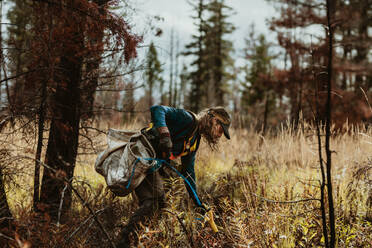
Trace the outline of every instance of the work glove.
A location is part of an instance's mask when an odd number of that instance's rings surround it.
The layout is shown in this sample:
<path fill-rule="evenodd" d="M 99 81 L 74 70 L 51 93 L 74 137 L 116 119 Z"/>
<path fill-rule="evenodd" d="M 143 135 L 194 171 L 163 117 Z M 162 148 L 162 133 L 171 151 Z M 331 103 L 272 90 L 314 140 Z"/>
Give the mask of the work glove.
<path fill-rule="evenodd" d="M 163 159 L 167 159 L 170 157 L 173 144 L 172 143 L 169 131 L 167 127 L 160 127 L 158 128 L 159 136 L 159 150 L 161 154 L 160 155 Z"/>

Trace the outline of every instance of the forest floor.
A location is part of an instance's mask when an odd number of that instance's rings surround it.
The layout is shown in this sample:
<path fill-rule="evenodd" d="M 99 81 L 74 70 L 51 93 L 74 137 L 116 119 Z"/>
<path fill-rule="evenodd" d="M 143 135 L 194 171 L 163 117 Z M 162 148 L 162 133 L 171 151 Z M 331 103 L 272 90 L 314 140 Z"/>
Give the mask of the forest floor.
<path fill-rule="evenodd" d="M 305 126 L 304 131 L 282 128 L 263 137 L 253 130 L 231 130 L 231 141 L 222 137 L 218 150 L 213 151 L 203 142 L 197 154 L 196 169 L 198 192 L 202 200 L 212 208 L 219 233 L 214 233 L 206 221 L 195 210 L 181 179 L 174 178 L 168 182 L 171 189 L 166 194 L 166 208 L 144 225 L 132 238 L 134 247 L 318 247 L 324 247 L 320 206 L 320 171 L 317 139 L 314 129 Z M 336 221 L 337 247 L 372 247 L 372 129 L 367 131 L 356 128 L 331 138 L 332 162 L 332 178 Z M 58 225 L 37 221 L 31 212 L 32 192 L 33 163 L 26 163 L 16 159 L 11 163 L 13 173 L 17 172 L 17 176 L 6 176 L 8 200 L 22 238 L 31 242 L 36 247 L 111 247 L 109 242 L 86 208 L 75 196 L 69 222 Z M 93 138 L 96 150 L 87 154 L 88 149 L 82 149 L 77 162 L 74 185 L 86 202 L 97 214 L 104 227 L 114 241 L 118 240 L 120 230 L 138 205 L 134 196 L 115 197 L 106 189 L 104 179 L 94 169 L 94 163 L 98 152 L 105 148 L 105 135 L 99 135 Z M 9 150 L 18 155 L 34 157 L 33 141 L 35 137 L 28 137 L 30 145 L 24 142 L 9 146 Z M 135 129 L 134 125 L 121 129 Z"/>

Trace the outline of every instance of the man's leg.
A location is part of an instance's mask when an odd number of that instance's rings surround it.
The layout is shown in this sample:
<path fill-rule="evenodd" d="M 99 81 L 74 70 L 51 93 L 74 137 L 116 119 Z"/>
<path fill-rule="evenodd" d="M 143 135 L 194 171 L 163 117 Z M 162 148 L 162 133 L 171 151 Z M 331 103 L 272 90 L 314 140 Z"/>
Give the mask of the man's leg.
<path fill-rule="evenodd" d="M 122 236 L 121 240 L 117 245 L 118 248 L 130 247 L 129 244 L 130 244 L 129 237 L 130 233 L 134 232 L 140 222 L 143 222 L 147 217 L 151 217 L 156 211 L 164 206 L 164 191 L 163 180 L 158 172 L 154 172 L 154 173 L 147 175 L 141 184 L 135 189 L 135 193 L 138 198 L 139 202 L 139 207 L 130 219 L 127 225 L 123 229 L 121 235 Z"/>

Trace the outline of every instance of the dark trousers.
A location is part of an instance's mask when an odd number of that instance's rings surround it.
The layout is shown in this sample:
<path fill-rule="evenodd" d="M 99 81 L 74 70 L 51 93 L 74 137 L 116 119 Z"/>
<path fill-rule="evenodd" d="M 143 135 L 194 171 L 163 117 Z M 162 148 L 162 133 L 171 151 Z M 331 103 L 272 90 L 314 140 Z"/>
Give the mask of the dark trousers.
<path fill-rule="evenodd" d="M 135 194 L 139 201 L 139 207 L 131 217 L 127 225 L 123 228 L 122 233 L 122 239 L 118 247 L 125 247 L 129 247 L 129 234 L 133 232 L 137 228 L 139 223 L 144 221 L 147 217 L 151 217 L 157 211 L 164 207 L 165 204 L 164 201 L 165 194 L 163 177 L 160 175 L 159 170 L 155 172 L 147 175 L 140 185 L 135 189 Z M 124 243 L 128 244 L 128 246 L 120 245 Z"/>

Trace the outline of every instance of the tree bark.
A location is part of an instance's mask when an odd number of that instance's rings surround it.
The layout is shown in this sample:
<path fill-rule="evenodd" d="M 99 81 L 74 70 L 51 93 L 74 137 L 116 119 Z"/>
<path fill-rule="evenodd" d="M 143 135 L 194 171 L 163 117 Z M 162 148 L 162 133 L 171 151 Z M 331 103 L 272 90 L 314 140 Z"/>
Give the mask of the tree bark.
<path fill-rule="evenodd" d="M 9 227 L 10 222 L 10 218 L 12 218 L 12 215 L 10 211 L 4 186 L 3 175 L 2 169 L 0 164 L 0 229 Z M 0 55 L 0 79 L 2 79 L 1 71 L 4 65 L 3 64 L 4 60 L 3 59 L 2 38 L 2 7 L 3 3 L 1 0 L 0 5 L 0 50 L 1 48 Z M 1 132 L 7 121 L 8 117 L 7 116 L 5 120 L 0 120 L 0 132 Z M 0 108 L 1 106 L 2 101 L 1 96 L 1 86 L 0 89 Z M 0 109 L 1 112 L 1 108 Z"/>
<path fill-rule="evenodd" d="M 332 83 L 333 59 L 333 29 L 331 13 L 334 13 L 334 4 L 332 0 L 327 0 L 327 15 L 328 37 L 328 43 L 329 51 L 327 71 L 328 75 L 327 90 L 326 117 L 326 138 L 325 145 L 327 161 L 326 163 L 327 179 L 327 187 L 329 210 L 329 214 L 330 236 L 330 242 L 329 244 L 331 248 L 335 247 L 336 238 L 335 225 L 335 217 L 333 199 L 332 179 L 331 174 L 331 169 L 332 165 L 330 145 L 330 140 L 331 132 L 330 134 L 332 105 L 331 98 Z"/>
<path fill-rule="evenodd" d="M 65 184 L 62 179 L 72 180 L 77 155 L 79 131 L 80 113 L 80 91 L 82 59 L 78 57 L 70 50 L 66 49 L 66 53 L 61 58 L 60 68 L 64 68 L 55 76 L 57 87 L 52 101 L 53 107 L 53 115 L 51 123 L 47 149 L 46 152 L 45 164 L 56 170 L 56 174 L 48 168 L 44 168 L 41 190 L 40 201 L 44 205 L 46 213 L 48 213 L 54 222 L 58 220 L 60 214 L 62 223 L 64 221 L 67 211 L 71 205 L 71 188 L 65 189 Z M 76 43 L 82 47 L 82 39 L 77 39 Z M 82 37 L 79 33 L 75 37 Z M 60 211 L 60 204 L 62 207 Z"/>
<path fill-rule="evenodd" d="M 7 200 L 7 198 L 4 185 L 3 174 L 3 169 L 1 165 L 0 166 L 0 229 L 5 228 L 9 228 L 9 226 L 11 222 L 12 216 Z M 3 128 L 10 119 L 9 115 L 8 117 L 4 117 L 6 118 L 0 121 L 0 132 L 1 132 Z M 1 149 L 0 152 L 2 152 Z M 0 155 L 3 156 L 3 154 Z"/>

